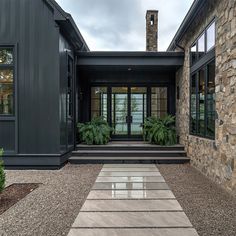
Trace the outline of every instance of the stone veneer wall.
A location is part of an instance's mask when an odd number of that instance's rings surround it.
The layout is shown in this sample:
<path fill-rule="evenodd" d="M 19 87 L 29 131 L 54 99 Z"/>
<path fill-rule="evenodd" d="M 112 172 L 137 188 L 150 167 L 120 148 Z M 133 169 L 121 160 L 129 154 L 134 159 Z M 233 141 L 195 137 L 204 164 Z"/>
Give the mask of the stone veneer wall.
<path fill-rule="evenodd" d="M 180 89 L 180 98 L 177 102 L 176 107 L 177 130 L 180 137 L 180 143 L 185 145 L 187 153 L 191 159 L 191 163 L 202 172 L 215 181 L 221 184 L 222 186 L 236 194 L 236 0 L 206 0 L 203 8 L 192 24 L 179 44 L 186 49 L 184 67 L 177 72 L 177 85 Z M 190 68 L 189 57 L 190 47 L 199 35 L 215 16 L 216 18 L 216 107 L 217 116 L 216 121 L 216 135 L 215 140 L 211 140 L 189 135 L 189 104 Z"/>

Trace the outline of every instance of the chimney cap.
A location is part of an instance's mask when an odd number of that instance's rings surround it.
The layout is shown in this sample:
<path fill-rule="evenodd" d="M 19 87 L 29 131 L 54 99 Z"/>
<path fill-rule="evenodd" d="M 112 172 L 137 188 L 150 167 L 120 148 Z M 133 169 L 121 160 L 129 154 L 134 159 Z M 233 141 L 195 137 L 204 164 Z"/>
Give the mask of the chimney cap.
<path fill-rule="evenodd" d="M 151 13 L 158 14 L 159 11 L 157 10 L 147 10 L 146 15 L 147 18 L 147 15 Z"/>

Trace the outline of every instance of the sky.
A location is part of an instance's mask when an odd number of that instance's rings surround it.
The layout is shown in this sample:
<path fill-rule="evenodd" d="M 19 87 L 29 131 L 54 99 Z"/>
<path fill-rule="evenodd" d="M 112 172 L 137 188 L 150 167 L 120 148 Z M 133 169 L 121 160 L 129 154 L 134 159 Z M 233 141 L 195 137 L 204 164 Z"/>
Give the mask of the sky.
<path fill-rule="evenodd" d="M 146 25 L 145 18 L 147 10 L 159 10 L 159 29 L 158 33 L 159 37 L 158 43 L 159 51 L 165 51 L 169 45 L 194 0 L 56 0 L 65 11 L 71 14 L 91 51 L 146 51 Z"/>

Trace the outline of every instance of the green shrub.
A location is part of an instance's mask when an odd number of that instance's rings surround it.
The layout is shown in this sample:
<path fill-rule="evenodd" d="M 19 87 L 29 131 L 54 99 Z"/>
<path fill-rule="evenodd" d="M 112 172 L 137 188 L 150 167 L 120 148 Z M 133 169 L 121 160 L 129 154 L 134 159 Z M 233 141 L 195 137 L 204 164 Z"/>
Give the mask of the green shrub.
<path fill-rule="evenodd" d="M 0 149 L 0 193 L 4 190 L 5 186 L 5 175 L 3 161 L 2 162 L 1 157 L 3 154 L 3 149 Z"/>
<path fill-rule="evenodd" d="M 169 115 L 161 119 L 162 118 L 151 117 L 147 118 L 144 123 L 144 140 L 154 144 L 163 145 L 172 145 L 176 144 L 177 140 L 175 126 L 175 117 L 170 115 Z"/>
<path fill-rule="evenodd" d="M 77 125 L 79 133 L 80 141 L 84 142 L 88 145 L 102 145 L 107 144 L 110 140 L 110 136 L 112 129 L 105 120 L 101 117 L 95 117 L 97 118 L 93 118 L 90 122 L 82 123 L 78 123 L 78 125 Z"/>

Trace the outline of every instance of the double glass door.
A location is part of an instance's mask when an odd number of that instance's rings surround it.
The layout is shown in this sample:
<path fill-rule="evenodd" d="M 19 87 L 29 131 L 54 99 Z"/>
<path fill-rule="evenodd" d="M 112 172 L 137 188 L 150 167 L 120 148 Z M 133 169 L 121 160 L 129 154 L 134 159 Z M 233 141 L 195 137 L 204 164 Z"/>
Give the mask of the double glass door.
<path fill-rule="evenodd" d="M 166 116 L 168 112 L 168 91 L 167 87 L 161 86 L 149 86 L 144 87 L 134 86 L 123 86 L 91 87 L 91 118 L 101 116 L 108 121 L 109 125 L 113 128 L 112 139 L 120 139 L 124 140 L 141 139 L 143 134 L 143 124 L 146 117 L 150 116 L 159 117 L 161 118 Z"/>
<path fill-rule="evenodd" d="M 111 87 L 111 121 L 113 129 L 113 137 L 126 137 L 128 138 L 141 136 L 143 132 L 143 125 L 144 121 L 147 116 L 147 91 L 146 87 Z"/>

